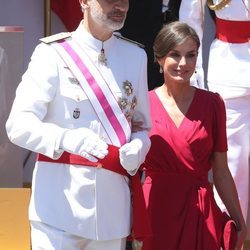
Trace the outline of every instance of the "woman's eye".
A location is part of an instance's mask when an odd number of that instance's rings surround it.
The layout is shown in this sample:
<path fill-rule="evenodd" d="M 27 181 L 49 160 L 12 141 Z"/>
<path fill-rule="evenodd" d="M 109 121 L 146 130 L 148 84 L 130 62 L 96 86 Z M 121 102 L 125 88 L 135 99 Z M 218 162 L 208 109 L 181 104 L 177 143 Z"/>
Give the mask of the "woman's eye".
<path fill-rule="evenodd" d="M 179 54 L 174 52 L 169 54 L 171 55 L 169 56 L 174 57 L 178 57 L 179 55 Z"/>
<path fill-rule="evenodd" d="M 189 58 L 192 58 L 196 56 L 196 54 L 192 53 L 193 54 L 189 54 L 185 57 Z"/>

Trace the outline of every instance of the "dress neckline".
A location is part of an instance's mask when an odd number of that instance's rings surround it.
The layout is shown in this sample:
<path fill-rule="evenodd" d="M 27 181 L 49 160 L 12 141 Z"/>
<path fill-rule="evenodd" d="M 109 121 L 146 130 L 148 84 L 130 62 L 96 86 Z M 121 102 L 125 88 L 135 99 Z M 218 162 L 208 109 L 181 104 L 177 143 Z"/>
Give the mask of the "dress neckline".
<path fill-rule="evenodd" d="M 155 96 L 157 101 L 159 104 L 160 109 L 161 109 L 164 115 L 164 113 L 167 114 L 163 117 L 166 117 L 169 122 L 177 129 L 179 130 L 183 125 L 184 127 L 185 121 L 189 118 L 187 118 L 192 111 L 194 106 L 196 102 L 198 89 L 194 87 L 195 89 L 194 95 L 193 96 L 192 101 L 191 101 L 186 113 L 183 118 L 179 125 L 176 124 L 173 120 L 169 113 L 164 106 L 164 105 L 161 100 L 157 93 L 156 94 L 156 89 L 153 90 Z"/>

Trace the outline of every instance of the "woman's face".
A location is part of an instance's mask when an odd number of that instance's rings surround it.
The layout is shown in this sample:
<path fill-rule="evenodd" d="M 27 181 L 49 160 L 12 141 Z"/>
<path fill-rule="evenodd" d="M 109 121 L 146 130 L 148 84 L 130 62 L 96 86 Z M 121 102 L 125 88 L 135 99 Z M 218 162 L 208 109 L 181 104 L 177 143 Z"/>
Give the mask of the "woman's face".
<path fill-rule="evenodd" d="M 163 68 L 164 78 L 166 83 L 173 81 L 175 81 L 189 83 L 191 77 L 195 70 L 198 53 L 198 50 L 196 42 L 192 39 L 191 38 L 187 38 L 184 42 L 178 45 L 170 51 L 168 52 L 166 56 L 159 60 L 160 66 L 161 64 Z"/>

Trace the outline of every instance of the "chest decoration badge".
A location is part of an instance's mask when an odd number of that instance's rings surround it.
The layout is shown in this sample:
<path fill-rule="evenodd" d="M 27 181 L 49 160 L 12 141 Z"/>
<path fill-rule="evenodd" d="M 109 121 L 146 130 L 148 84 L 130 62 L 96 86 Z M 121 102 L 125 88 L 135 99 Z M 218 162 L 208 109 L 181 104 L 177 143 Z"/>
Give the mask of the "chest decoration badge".
<path fill-rule="evenodd" d="M 78 119 L 80 116 L 80 109 L 79 108 L 75 108 L 75 110 L 73 112 L 73 117 L 74 119 Z"/>
<path fill-rule="evenodd" d="M 132 120 L 133 113 L 135 108 L 137 104 L 137 99 L 135 95 L 133 95 L 133 88 L 132 83 L 127 80 L 123 82 L 123 96 L 118 98 L 118 103 L 121 109 L 129 122 Z"/>
<path fill-rule="evenodd" d="M 100 53 L 99 52 L 98 59 L 99 63 L 101 63 L 103 65 L 107 66 L 107 60 L 104 49 L 103 45 L 103 41 L 102 43 L 102 47 Z"/>

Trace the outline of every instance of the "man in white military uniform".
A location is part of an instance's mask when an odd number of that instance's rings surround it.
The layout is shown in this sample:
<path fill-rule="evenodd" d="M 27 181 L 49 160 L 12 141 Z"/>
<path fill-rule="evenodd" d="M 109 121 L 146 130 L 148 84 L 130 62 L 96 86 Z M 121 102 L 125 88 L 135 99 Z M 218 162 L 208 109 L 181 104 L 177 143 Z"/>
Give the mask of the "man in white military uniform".
<path fill-rule="evenodd" d="M 79 0 L 84 16 L 83 20 L 75 32 L 44 38 L 34 51 L 29 65 L 16 92 L 16 96 L 6 127 L 9 138 L 13 143 L 39 154 L 33 174 L 31 200 L 29 210 L 29 218 L 31 222 L 32 249 L 73 249 L 117 250 L 125 249 L 126 238 L 131 232 L 131 208 L 130 179 L 126 174 L 135 176 L 138 168 L 144 160 L 150 146 L 148 131 L 150 127 L 149 106 L 147 96 L 147 60 L 145 51 L 135 43 L 124 39 L 113 32 L 122 28 L 128 9 L 128 0 Z M 143 122 L 143 131 L 131 132 L 131 124 L 134 120 Z"/>
<path fill-rule="evenodd" d="M 243 214 L 245 219 L 247 219 L 249 183 L 249 149 L 250 127 L 250 79 L 249 75 L 250 63 L 250 5 L 249 0 L 210 0 L 206 1 L 194 0 L 182 0 L 180 11 L 180 19 L 187 22 L 196 29 L 201 38 L 203 33 L 204 7 L 207 1 L 210 8 L 215 11 L 216 17 L 216 37 L 211 45 L 209 55 L 208 74 L 207 78 L 209 90 L 219 93 L 223 98 L 225 102 L 227 114 L 228 157 L 229 167 L 235 182 L 237 189 Z M 225 211 L 225 208 L 217 194 L 216 199 L 221 208 Z"/>

